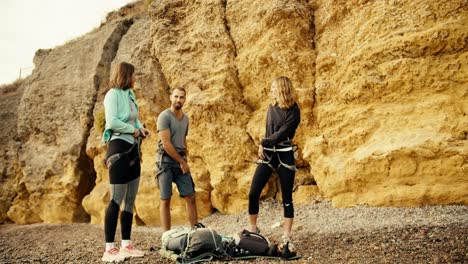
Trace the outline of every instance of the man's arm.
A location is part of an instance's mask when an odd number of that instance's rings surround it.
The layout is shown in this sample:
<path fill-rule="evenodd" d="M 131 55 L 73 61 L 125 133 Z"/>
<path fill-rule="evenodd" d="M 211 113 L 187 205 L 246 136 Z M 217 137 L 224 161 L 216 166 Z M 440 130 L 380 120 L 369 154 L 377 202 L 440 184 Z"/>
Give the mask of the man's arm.
<path fill-rule="evenodd" d="M 168 129 L 164 129 L 166 130 L 160 130 L 158 133 L 162 143 L 163 148 L 169 156 L 179 163 L 181 167 L 184 174 L 189 171 L 189 168 L 186 162 L 179 154 L 174 147 L 171 142 L 170 130 Z"/>

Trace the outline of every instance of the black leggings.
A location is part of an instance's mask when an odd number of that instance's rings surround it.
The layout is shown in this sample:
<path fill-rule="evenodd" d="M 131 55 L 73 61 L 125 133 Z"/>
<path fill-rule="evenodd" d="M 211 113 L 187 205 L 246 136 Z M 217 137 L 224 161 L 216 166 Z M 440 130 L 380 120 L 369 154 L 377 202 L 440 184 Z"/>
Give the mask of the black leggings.
<path fill-rule="evenodd" d="M 290 165 L 294 165 L 294 155 L 293 151 L 272 153 L 273 152 L 265 151 L 266 156 L 273 157 L 269 164 L 278 169 L 277 170 L 280 181 L 283 203 L 284 217 L 289 218 L 294 218 L 294 210 L 292 198 L 292 193 L 294 184 L 295 172 L 279 164 L 278 155 L 281 160 L 281 162 Z M 262 191 L 269 179 L 273 171 L 267 164 L 259 164 L 256 169 L 252 182 L 249 194 L 249 215 L 258 214 L 259 210 L 259 199 Z"/>

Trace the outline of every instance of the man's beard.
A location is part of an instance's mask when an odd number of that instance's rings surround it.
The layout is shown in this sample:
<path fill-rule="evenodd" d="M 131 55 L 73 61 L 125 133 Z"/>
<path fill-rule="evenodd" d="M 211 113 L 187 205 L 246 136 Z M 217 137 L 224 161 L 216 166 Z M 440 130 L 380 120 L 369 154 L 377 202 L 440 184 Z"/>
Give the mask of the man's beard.
<path fill-rule="evenodd" d="M 174 107 L 176 110 L 180 110 L 182 107 L 182 105 L 174 105 Z"/>

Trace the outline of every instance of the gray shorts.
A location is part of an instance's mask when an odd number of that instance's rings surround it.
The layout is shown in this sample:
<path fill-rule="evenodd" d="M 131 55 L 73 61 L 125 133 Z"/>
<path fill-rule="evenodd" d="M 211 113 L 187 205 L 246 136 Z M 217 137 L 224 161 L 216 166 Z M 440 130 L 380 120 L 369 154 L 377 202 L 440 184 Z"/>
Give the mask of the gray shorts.
<path fill-rule="evenodd" d="M 179 164 L 177 163 L 168 163 L 162 162 L 157 165 L 158 170 L 157 173 L 157 181 L 160 191 L 160 199 L 164 200 L 169 199 L 172 195 L 172 182 L 175 182 L 181 197 L 191 196 L 195 194 L 195 186 L 190 172 L 183 174 Z"/>

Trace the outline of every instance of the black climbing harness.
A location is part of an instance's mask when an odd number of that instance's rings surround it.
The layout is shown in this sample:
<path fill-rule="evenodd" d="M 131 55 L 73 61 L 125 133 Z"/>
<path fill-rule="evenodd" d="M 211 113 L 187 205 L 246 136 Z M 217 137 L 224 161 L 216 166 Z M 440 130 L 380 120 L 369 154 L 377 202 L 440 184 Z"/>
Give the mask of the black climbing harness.
<path fill-rule="evenodd" d="M 116 153 L 112 155 L 111 155 L 107 158 L 105 163 L 108 169 L 116 162 L 122 158 L 130 155 L 135 148 L 135 146 L 138 150 L 138 154 L 134 158 L 129 161 L 129 167 L 133 166 L 137 161 L 138 160 L 140 155 L 139 153 L 141 141 L 141 139 L 145 138 L 145 136 L 140 133 L 140 135 L 135 141 L 129 150 L 126 151 L 121 153 Z M 109 143 L 112 136 L 113 135 L 120 135 L 123 133 L 112 133 L 110 139 L 109 137 Z"/>

